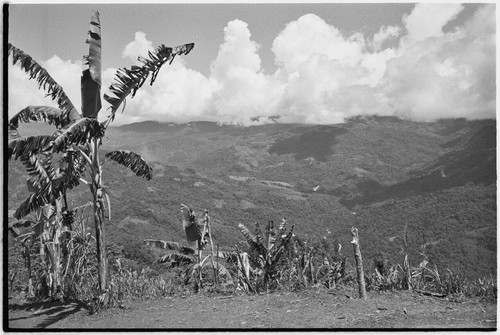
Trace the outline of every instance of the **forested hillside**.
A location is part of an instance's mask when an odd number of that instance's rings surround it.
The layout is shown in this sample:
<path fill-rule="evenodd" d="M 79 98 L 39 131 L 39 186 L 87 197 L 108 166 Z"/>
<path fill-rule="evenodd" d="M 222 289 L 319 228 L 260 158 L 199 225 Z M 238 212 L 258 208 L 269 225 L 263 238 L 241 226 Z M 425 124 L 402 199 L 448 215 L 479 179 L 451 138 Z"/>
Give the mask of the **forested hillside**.
<path fill-rule="evenodd" d="M 187 124 L 144 122 L 109 129 L 103 146 L 104 152 L 124 148 L 137 152 L 152 164 L 154 177 L 150 182 L 138 177 L 131 172 L 110 161 L 105 164 L 104 177 L 111 194 L 111 218 L 107 225 L 107 235 L 110 241 L 124 246 L 127 255 L 139 264 L 146 264 L 154 258 L 151 250 L 142 245 L 143 238 L 157 238 L 181 242 L 185 240 L 181 224 L 179 205 L 185 203 L 199 213 L 209 209 L 215 241 L 227 250 L 244 241 L 237 225 L 287 218 L 294 223 L 297 235 L 310 240 L 325 238 L 332 243 L 341 242 L 345 254 L 351 257 L 350 226 L 359 227 L 363 255 L 369 267 L 375 256 L 385 255 L 392 262 L 401 262 L 398 245 L 391 241 L 391 237 L 401 235 L 407 224 L 411 263 L 419 263 L 426 254 L 430 262 L 441 268 L 461 269 L 465 275 L 496 273 L 496 120 L 467 121 L 462 119 L 425 123 L 412 122 L 391 117 L 357 117 L 341 125 L 323 126 L 288 124 L 274 124 L 250 127 L 222 126 L 208 122 L 195 122 Z M 8 208 L 13 211 L 28 195 L 23 167 L 17 160 L 8 163 Z M 81 185 L 69 196 L 75 207 L 90 200 L 87 186 Z M 34 132 L 38 124 L 24 125 L 23 134 Z"/>

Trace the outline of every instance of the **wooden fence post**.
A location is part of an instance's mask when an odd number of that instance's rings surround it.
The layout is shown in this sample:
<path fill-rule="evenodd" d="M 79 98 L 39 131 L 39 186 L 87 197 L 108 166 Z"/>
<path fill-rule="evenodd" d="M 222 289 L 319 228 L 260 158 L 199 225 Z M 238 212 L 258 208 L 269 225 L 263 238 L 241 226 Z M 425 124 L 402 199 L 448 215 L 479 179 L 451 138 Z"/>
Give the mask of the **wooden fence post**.
<path fill-rule="evenodd" d="M 359 240 L 358 229 L 352 226 L 351 232 L 353 239 L 351 242 L 353 245 L 355 259 L 356 263 L 357 277 L 359 292 L 359 297 L 362 299 L 366 299 L 366 291 L 363 268 L 361 252 L 360 253 Z"/>

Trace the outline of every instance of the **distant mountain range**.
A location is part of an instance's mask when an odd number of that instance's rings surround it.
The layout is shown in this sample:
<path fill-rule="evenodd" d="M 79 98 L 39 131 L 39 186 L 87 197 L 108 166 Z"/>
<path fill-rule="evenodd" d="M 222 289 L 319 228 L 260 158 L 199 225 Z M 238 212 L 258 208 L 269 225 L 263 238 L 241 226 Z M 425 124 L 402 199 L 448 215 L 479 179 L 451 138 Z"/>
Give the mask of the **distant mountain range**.
<path fill-rule="evenodd" d="M 244 240 L 236 227 L 238 223 L 277 221 L 284 217 L 295 224 L 297 234 L 309 238 L 328 238 L 343 243 L 345 252 L 350 256 L 350 226 L 359 227 L 362 251 L 368 264 L 378 254 L 385 254 L 393 261 L 401 262 L 397 246 L 388 239 L 401 233 L 407 224 L 411 250 L 410 259 L 415 265 L 422 260 L 421 251 L 428 255 L 430 262 L 442 267 L 462 268 L 465 274 L 496 273 L 496 120 L 467 121 L 463 119 L 443 120 L 431 123 L 419 123 L 391 117 L 355 117 L 340 125 L 273 124 L 247 127 L 220 125 L 210 122 L 194 122 L 181 124 L 147 121 L 108 129 L 102 152 L 118 149 L 132 150 L 142 155 L 153 166 L 154 178 L 148 182 L 112 162 L 105 163 L 104 182 L 111 191 L 112 217 L 108 227 L 108 238 L 125 246 L 140 242 L 145 238 L 159 238 L 183 242 L 184 238 L 180 223 L 179 204 L 185 203 L 199 212 L 208 208 L 212 219 L 214 236 L 221 246 L 230 247 Z M 12 161 L 9 165 L 9 210 L 13 208 L 27 197 L 22 164 Z M 88 192 L 83 185 L 74 192 L 75 206 L 87 200 Z M 25 126 L 28 132 L 38 125 Z"/>

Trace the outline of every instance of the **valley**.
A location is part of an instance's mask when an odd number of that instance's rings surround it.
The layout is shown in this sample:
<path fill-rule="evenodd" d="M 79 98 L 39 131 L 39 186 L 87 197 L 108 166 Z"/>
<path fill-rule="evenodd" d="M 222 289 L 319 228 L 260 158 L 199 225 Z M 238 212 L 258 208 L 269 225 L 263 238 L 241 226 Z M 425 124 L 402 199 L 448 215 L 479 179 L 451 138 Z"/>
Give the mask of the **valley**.
<path fill-rule="evenodd" d="M 320 239 L 327 236 L 334 243 L 341 243 L 349 260 L 353 264 L 349 250 L 351 225 L 359 228 L 363 254 L 369 268 L 376 255 L 383 255 L 393 262 L 400 262 L 399 247 L 390 241 L 391 237 L 401 235 L 407 225 L 411 263 L 418 264 L 423 258 L 421 251 L 426 254 L 430 263 L 440 267 L 459 269 L 468 276 L 496 273 L 496 120 L 444 120 L 432 123 L 420 123 L 389 117 L 353 117 L 344 124 L 328 126 L 289 124 L 275 124 L 247 127 L 230 126 L 207 122 L 193 122 L 184 124 L 145 122 L 109 128 L 103 143 L 103 152 L 119 149 L 131 150 L 143 156 L 153 168 L 154 178 L 150 181 L 136 177 L 128 170 L 112 162 L 104 164 L 104 179 L 110 191 L 112 217 L 106 227 L 110 241 L 131 249 L 141 249 L 142 239 L 154 237 L 181 242 L 186 238 L 180 224 L 179 205 L 185 203 L 200 214 L 207 208 L 212 219 L 214 240 L 222 247 L 229 248 L 244 241 L 236 225 L 280 220 L 284 217 L 295 224 L 295 233 L 306 239 Z M 13 209 L 28 196 L 22 166 L 17 160 L 9 163 L 9 210 Z M 84 184 L 70 193 L 74 206 L 90 201 Z M 19 132 L 35 131 L 38 124 L 26 124 Z M 138 263 L 146 265 L 146 259 L 136 259 Z"/>

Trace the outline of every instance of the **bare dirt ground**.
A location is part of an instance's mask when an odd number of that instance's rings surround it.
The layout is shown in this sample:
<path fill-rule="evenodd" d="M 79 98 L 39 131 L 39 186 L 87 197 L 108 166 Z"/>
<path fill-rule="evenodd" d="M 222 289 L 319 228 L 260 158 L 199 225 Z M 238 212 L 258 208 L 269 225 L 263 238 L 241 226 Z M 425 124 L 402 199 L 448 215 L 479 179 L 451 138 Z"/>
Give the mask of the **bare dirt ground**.
<path fill-rule="evenodd" d="M 332 328 L 343 329 L 458 329 L 494 330 L 497 326 L 497 304 L 476 299 L 466 299 L 456 303 L 451 299 L 431 297 L 409 292 L 368 293 L 368 299 L 364 301 L 357 298 L 356 292 L 337 290 L 328 291 L 311 289 L 295 293 L 291 292 L 277 292 L 253 296 L 243 295 L 222 296 L 202 294 L 164 298 L 159 300 L 137 301 L 128 301 L 123 308 L 107 309 L 96 315 L 90 315 L 85 305 L 76 303 L 28 304 L 16 304 L 10 299 L 8 309 L 8 326 L 12 329 L 54 329 L 83 330 L 90 329 L 163 329 L 167 330 L 210 329 L 277 329 L 298 328 L 307 330 Z"/>

